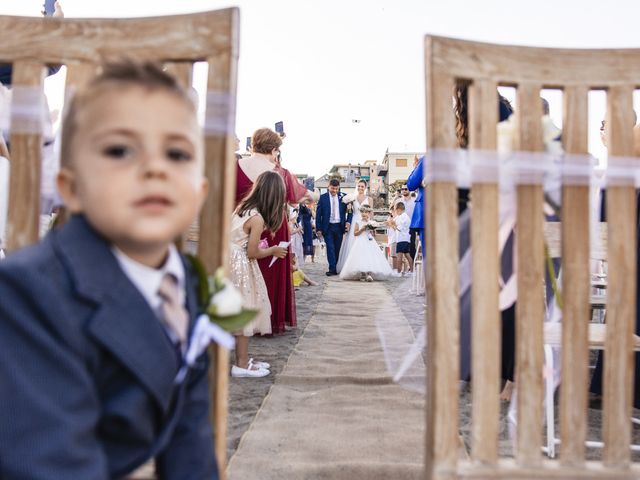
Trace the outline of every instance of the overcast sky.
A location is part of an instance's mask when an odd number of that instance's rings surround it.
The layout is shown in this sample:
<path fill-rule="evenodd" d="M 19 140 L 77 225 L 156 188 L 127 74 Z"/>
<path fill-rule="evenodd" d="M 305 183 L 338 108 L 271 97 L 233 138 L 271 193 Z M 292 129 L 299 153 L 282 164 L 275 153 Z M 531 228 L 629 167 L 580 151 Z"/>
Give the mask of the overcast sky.
<path fill-rule="evenodd" d="M 287 135 L 283 149 L 284 163 L 291 171 L 319 176 L 336 163 L 358 163 L 370 159 L 381 160 L 387 148 L 391 151 L 423 151 L 425 146 L 424 77 L 424 37 L 426 33 L 490 42 L 553 47 L 640 47 L 640 0 L 540 0 L 536 1 L 462 0 L 241 0 L 234 2 L 211 0 L 148 1 L 142 0 L 61 0 L 67 17 L 119 17 L 175 14 L 237 6 L 241 9 L 241 40 L 236 131 L 243 142 L 257 128 L 283 121 Z M 1 0 L 0 14 L 38 16 L 42 0 Z M 597 141 L 597 124 L 604 114 L 603 95 L 592 104 L 592 151 L 599 156 L 603 153 Z M 48 80 L 47 91 L 55 107 L 62 78 Z M 561 117 L 559 97 L 552 104 L 552 114 L 559 124 Z"/>

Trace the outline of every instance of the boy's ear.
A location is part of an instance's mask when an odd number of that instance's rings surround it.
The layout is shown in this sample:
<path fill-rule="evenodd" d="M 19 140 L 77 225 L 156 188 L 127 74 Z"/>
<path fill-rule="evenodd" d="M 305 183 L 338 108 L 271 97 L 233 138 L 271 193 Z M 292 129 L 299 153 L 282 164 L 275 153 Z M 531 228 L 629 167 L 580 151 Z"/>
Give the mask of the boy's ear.
<path fill-rule="evenodd" d="M 203 177 L 202 180 L 201 190 L 200 203 L 198 208 L 198 212 L 201 209 L 207 197 L 209 190 L 209 180 L 205 177 Z"/>
<path fill-rule="evenodd" d="M 74 172 L 67 168 L 61 168 L 56 178 L 57 189 L 63 200 L 65 205 L 71 213 L 78 213 L 81 209 L 79 200 L 77 196 L 76 181 Z"/>

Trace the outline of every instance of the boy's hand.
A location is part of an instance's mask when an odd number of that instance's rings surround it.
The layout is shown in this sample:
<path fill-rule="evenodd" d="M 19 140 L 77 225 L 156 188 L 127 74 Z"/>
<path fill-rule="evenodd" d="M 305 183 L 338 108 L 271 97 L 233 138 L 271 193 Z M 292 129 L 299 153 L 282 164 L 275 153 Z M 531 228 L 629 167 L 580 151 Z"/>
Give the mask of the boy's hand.
<path fill-rule="evenodd" d="M 282 247 L 275 245 L 277 246 L 273 246 L 269 249 L 271 250 L 271 255 L 276 257 L 279 258 L 284 258 L 287 254 L 288 248 L 286 247 Z"/>

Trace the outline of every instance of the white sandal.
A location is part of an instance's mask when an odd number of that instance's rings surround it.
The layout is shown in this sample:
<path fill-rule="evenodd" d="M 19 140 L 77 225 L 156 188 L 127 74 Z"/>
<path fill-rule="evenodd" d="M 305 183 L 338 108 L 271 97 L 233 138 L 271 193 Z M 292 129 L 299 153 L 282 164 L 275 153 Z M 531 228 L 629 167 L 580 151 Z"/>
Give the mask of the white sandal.
<path fill-rule="evenodd" d="M 266 362 L 254 361 L 252 357 L 249 360 L 249 367 L 250 369 L 252 365 L 259 369 L 270 369 L 270 364 Z"/>
<path fill-rule="evenodd" d="M 270 374 L 269 370 L 260 368 L 258 368 L 250 363 L 249 361 L 248 368 L 244 369 L 237 366 L 233 365 L 231 369 L 231 377 L 262 377 L 266 376 Z"/>

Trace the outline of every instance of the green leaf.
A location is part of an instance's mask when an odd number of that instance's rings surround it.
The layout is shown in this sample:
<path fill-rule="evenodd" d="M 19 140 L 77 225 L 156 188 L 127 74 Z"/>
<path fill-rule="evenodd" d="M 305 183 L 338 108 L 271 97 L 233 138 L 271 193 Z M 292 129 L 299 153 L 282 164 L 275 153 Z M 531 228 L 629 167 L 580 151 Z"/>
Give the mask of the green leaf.
<path fill-rule="evenodd" d="M 186 256 L 196 273 L 198 280 L 197 291 L 199 308 L 206 309 L 210 303 L 211 295 L 209 287 L 209 281 L 206 270 L 202 262 L 195 256 L 187 254 Z"/>
<path fill-rule="evenodd" d="M 236 332 L 240 330 L 252 321 L 257 316 L 258 310 L 243 309 L 239 314 L 224 317 L 220 317 L 209 314 L 210 320 L 218 325 L 227 332 Z"/>

